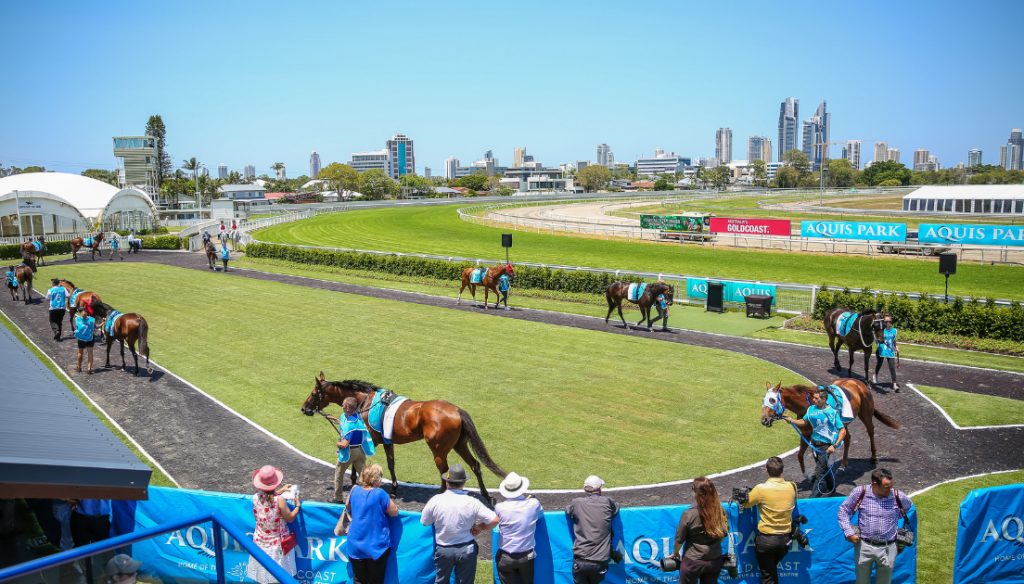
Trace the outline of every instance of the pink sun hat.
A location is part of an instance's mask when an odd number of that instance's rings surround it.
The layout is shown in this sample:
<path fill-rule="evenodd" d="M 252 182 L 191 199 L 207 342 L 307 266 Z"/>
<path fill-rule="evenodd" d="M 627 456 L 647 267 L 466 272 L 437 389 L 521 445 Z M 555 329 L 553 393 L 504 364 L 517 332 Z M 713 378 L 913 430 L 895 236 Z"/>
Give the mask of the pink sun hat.
<path fill-rule="evenodd" d="M 273 491 L 280 485 L 283 479 L 283 473 L 278 469 L 270 465 L 266 465 L 253 472 L 253 477 L 252 479 L 254 487 L 262 491 Z"/>

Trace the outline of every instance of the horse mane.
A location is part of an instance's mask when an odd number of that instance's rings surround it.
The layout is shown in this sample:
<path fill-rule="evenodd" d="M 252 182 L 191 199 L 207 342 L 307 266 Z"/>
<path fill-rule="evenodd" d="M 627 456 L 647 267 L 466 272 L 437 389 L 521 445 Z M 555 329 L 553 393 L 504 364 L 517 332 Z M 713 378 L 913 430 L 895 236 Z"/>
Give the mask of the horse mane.
<path fill-rule="evenodd" d="M 69 280 L 65 279 L 61 279 L 61 282 L 65 283 L 71 287 L 71 288 L 75 288 L 76 286 Z"/>
<path fill-rule="evenodd" d="M 330 382 L 333 384 L 349 390 L 361 393 L 373 393 L 380 389 L 380 387 L 370 382 L 354 379 L 349 380 Z"/>
<path fill-rule="evenodd" d="M 878 314 L 878 310 L 871 308 L 860 311 L 859 315 L 862 316 L 867 316 L 871 315 Z"/>

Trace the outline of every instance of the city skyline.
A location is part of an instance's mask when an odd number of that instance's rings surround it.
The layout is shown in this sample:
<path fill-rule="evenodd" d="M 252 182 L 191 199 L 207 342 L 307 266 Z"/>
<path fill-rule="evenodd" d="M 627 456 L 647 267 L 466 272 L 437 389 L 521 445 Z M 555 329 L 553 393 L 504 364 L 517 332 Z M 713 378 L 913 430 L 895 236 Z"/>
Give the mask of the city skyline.
<path fill-rule="evenodd" d="M 148 115 L 161 114 L 167 127 L 167 148 L 176 167 L 193 155 L 211 169 L 221 162 L 236 172 L 251 164 L 259 176 L 280 160 L 290 169 L 308 169 L 310 151 L 319 151 L 323 164 L 348 161 L 353 153 L 379 149 L 388 137 L 401 133 L 416 139 L 416 173 L 425 167 L 442 168 L 448 156 L 474 161 L 486 149 L 511 162 L 520 146 L 547 165 L 595 159 L 595 144 L 613 145 L 617 162 L 652 157 L 656 147 L 695 159 L 714 156 L 714 130 L 727 126 L 742 145 L 753 135 L 773 138 L 773 158 L 786 150 L 776 138 L 780 103 L 790 96 L 804 102 L 797 120 L 797 149 L 802 149 L 802 124 L 816 104 L 827 101 L 832 142 L 859 140 L 866 146 L 881 141 L 906 153 L 926 148 L 946 166 L 965 162 L 970 149 L 981 149 L 993 165 L 1012 128 L 1024 127 L 1021 75 L 1005 74 L 1005 59 L 1017 51 L 1013 24 L 1024 19 L 1024 3 L 992 2 L 989 10 L 963 12 L 956 3 L 930 3 L 927 12 L 910 5 L 885 5 L 885 20 L 867 4 L 833 7 L 798 1 L 784 11 L 751 4 L 738 14 L 722 14 L 711 6 L 658 6 L 665 16 L 649 26 L 622 31 L 616 24 L 655 8 L 650 2 L 586 4 L 594 9 L 555 39 L 527 30 L 534 13 L 575 23 L 582 3 L 542 4 L 525 0 L 525 10 L 507 14 L 494 7 L 427 6 L 407 2 L 394 15 L 381 6 L 318 4 L 315 11 L 256 1 L 245 11 L 188 1 L 174 7 L 157 5 L 89 6 L 60 1 L 56 10 L 23 2 L 6 7 L 5 20 L 16 23 L 0 41 L 12 59 L 5 69 L 5 82 L 15 90 L 0 93 L 6 128 L 0 146 L 1 164 L 76 172 L 89 168 L 117 168 L 109 147 L 111 136 L 141 135 Z M 599 40 L 605 48 L 601 63 L 577 62 L 555 74 L 558 89 L 490 90 L 486 99 L 458 82 L 439 92 L 443 61 L 474 66 L 473 87 L 505 87 L 508 72 L 521 62 L 556 65 L 563 56 Z M 806 30 L 837 39 L 826 51 L 807 51 L 799 35 L 781 35 L 778 53 L 801 52 L 800 65 L 736 71 L 754 41 L 770 30 Z M 398 40 L 380 46 L 385 58 L 401 55 L 405 62 L 401 81 L 379 67 L 378 60 L 351 59 L 363 46 L 378 46 L 384 37 Z M 144 55 L 121 51 L 124 30 L 145 30 L 150 47 Z M 118 70 L 131 71 L 132 92 L 119 91 L 97 72 L 116 62 Z M 271 12 L 279 22 L 305 31 L 301 39 L 267 32 L 262 19 Z M 659 79 L 653 91 L 614 81 L 625 68 L 642 79 Z M 920 46 L 928 46 L 935 72 L 912 66 Z M 978 84 L 940 73 L 944 68 L 976 72 Z M 685 35 L 666 34 L 680 18 L 692 23 Z M 182 24 L 181 12 L 202 7 L 203 18 Z M 880 43 L 893 58 L 880 63 L 869 52 Z M 350 30 L 341 41 L 332 33 L 335 22 L 348 22 Z M 458 46 L 430 42 L 445 34 L 460 37 Z M 871 75 L 854 74 L 836 63 L 855 63 Z M 353 79 L 368 83 L 369 90 L 350 91 Z M 725 35 L 729 46 L 706 55 Z M 316 79 L 317 92 L 295 91 Z M 840 147 L 830 147 L 829 159 L 840 158 Z M 42 37 L 51 39 L 44 47 L 32 41 Z M 181 44 L 183 35 L 198 42 Z M 675 115 L 663 115 L 669 103 Z"/>

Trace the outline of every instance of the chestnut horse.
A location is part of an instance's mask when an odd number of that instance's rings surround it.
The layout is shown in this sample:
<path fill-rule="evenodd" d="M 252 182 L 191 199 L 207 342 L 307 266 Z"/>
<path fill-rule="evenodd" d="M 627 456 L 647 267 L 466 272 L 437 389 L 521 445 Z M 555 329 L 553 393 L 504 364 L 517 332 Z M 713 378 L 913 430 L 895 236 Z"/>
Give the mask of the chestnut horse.
<path fill-rule="evenodd" d="M 659 320 L 660 316 L 651 321 L 651 309 L 660 294 L 664 294 L 668 305 L 672 306 L 674 287 L 662 281 L 658 281 L 647 285 L 642 295 L 636 300 L 629 300 L 638 305 L 641 313 L 641 318 L 637 325 L 638 326 L 646 320 L 648 332 L 652 331 L 652 325 Z M 625 328 L 629 329 L 622 312 L 622 302 L 628 298 L 630 282 L 616 281 L 609 285 L 606 291 L 606 298 L 608 305 L 608 312 L 606 316 L 606 325 L 612 313 L 616 308 Z"/>
<path fill-rule="evenodd" d="M 385 443 L 381 434 L 369 425 L 369 410 L 375 393 L 386 390 L 371 383 L 357 380 L 327 381 L 321 371 L 312 391 L 302 405 L 301 412 L 309 417 L 320 412 L 331 403 L 341 405 L 345 398 L 354 397 L 359 403 L 358 409 L 375 443 L 384 446 L 392 484 L 391 493 L 397 493 L 398 482 L 395 476 L 394 463 L 394 445 L 424 440 L 433 454 L 436 467 L 442 477 L 449 469 L 447 458 L 453 448 L 466 462 L 476 476 L 483 498 L 493 505 L 492 500 L 484 484 L 480 464 L 474 454 L 495 474 L 503 478 L 508 474 L 492 460 L 469 414 L 464 410 L 444 400 L 418 401 L 408 399 L 401 402 L 395 415 L 391 443 Z M 440 491 L 445 491 L 446 485 L 442 478 Z"/>
<path fill-rule="evenodd" d="M 8 288 L 12 296 L 12 301 L 18 301 L 19 290 L 26 304 L 30 304 L 32 299 L 31 295 L 35 268 L 35 262 L 31 259 L 26 259 L 25 262 L 17 266 L 11 266 L 11 270 L 15 275 L 15 280 L 18 285 L 12 289 L 8 283 Z"/>
<path fill-rule="evenodd" d="M 139 375 L 138 352 L 146 357 L 147 373 L 153 373 L 149 361 L 150 351 L 148 343 L 148 322 L 138 313 L 119 313 L 107 304 L 100 303 L 106 316 L 101 324 L 101 328 L 108 339 L 113 338 L 119 342 L 122 361 L 122 370 L 126 370 L 126 365 L 124 348 L 127 343 L 135 365 L 135 375 Z M 105 367 L 110 367 L 109 356 L 113 344 L 108 341 L 106 345 L 106 360 Z M 114 318 L 113 325 L 108 327 L 109 318 Z M 136 353 L 136 342 L 140 348 Z"/>
<path fill-rule="evenodd" d="M 209 270 L 215 270 L 215 266 L 217 257 L 217 253 L 213 243 L 209 240 L 204 241 L 204 251 L 206 256 L 208 260 Z"/>
<path fill-rule="evenodd" d="M 501 296 L 497 288 L 501 274 L 507 274 L 510 278 L 514 278 L 515 274 L 514 267 L 510 264 L 506 264 L 487 268 L 484 274 L 479 285 L 484 286 L 485 292 L 484 309 L 488 308 L 488 292 L 493 291 L 496 298 L 496 303 L 494 308 L 497 310 Z M 461 295 L 468 286 L 475 301 L 475 288 L 478 284 L 470 283 L 471 276 L 474 271 L 482 268 L 466 267 L 461 274 L 461 286 L 458 299 L 457 304 L 461 304 Z"/>
<path fill-rule="evenodd" d="M 61 279 L 59 282 L 65 289 L 68 293 L 68 300 L 67 307 L 70 325 L 73 331 L 75 326 L 74 319 L 76 312 L 83 311 L 100 319 L 106 316 L 105 305 L 96 293 L 89 291 L 84 291 L 78 288 L 70 281 Z"/>
<path fill-rule="evenodd" d="M 45 265 L 44 256 L 46 249 L 46 242 L 44 236 L 38 236 L 35 241 L 27 241 L 21 244 L 21 251 L 23 259 L 36 258 L 40 266 Z"/>
<path fill-rule="evenodd" d="M 840 387 L 849 401 L 855 420 L 859 419 L 865 427 L 869 438 L 872 464 L 877 463 L 877 454 L 874 437 L 874 418 L 894 429 L 900 429 L 899 423 L 875 408 L 873 395 L 865 382 L 850 378 L 840 378 L 829 383 Z M 771 427 L 774 421 L 780 418 L 785 410 L 789 410 L 801 418 L 805 415 L 811 403 L 811 397 L 818 387 L 809 385 L 798 385 L 782 387 L 780 383 L 774 386 L 767 382 L 765 396 L 763 401 L 761 423 L 767 427 Z M 811 433 L 811 429 L 803 429 L 805 440 L 801 440 L 798 455 L 801 472 L 804 472 L 804 456 Z M 848 453 L 852 439 L 851 426 L 846 423 L 847 435 L 843 449 L 841 468 L 845 469 L 848 464 Z"/>
<path fill-rule="evenodd" d="M 852 377 L 852 366 L 855 351 L 864 351 L 865 380 L 869 379 L 869 365 L 872 347 L 875 342 L 882 343 L 884 339 L 884 315 L 873 309 L 868 309 L 854 314 L 849 317 L 855 319 L 847 334 L 841 335 L 837 329 L 837 319 L 845 312 L 854 312 L 844 308 L 835 308 L 827 312 L 823 321 L 824 327 L 829 337 L 829 345 L 834 357 L 834 367 L 841 375 L 841 368 L 838 355 L 844 342 L 849 348 L 848 376 Z"/>
<path fill-rule="evenodd" d="M 74 261 L 77 262 L 77 252 L 84 247 L 90 249 L 91 253 L 91 259 L 94 260 L 97 253 L 102 257 L 102 250 L 100 249 L 100 245 L 104 238 L 104 234 L 102 230 L 95 236 L 84 239 L 80 237 L 73 238 L 70 242 Z M 86 245 L 86 239 L 91 240 L 91 245 Z"/>

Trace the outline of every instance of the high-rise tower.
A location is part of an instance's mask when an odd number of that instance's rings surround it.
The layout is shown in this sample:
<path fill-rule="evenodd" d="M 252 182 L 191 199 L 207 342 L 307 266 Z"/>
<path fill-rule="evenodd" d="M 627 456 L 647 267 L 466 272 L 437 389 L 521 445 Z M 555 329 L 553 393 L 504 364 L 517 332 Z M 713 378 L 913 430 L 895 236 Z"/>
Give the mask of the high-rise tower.
<path fill-rule="evenodd" d="M 387 160 L 388 174 L 392 179 L 397 180 L 403 175 L 415 175 L 415 160 L 413 144 L 413 140 L 402 134 L 396 134 L 391 139 L 386 142 L 386 149 L 388 156 Z"/>
<path fill-rule="evenodd" d="M 732 130 L 729 128 L 719 128 L 716 132 L 715 146 L 716 157 L 720 165 L 732 162 Z"/>
<path fill-rule="evenodd" d="M 791 97 L 784 100 L 780 106 L 780 112 L 778 126 L 778 161 L 782 162 L 785 152 L 794 149 L 799 149 L 798 139 L 799 109 L 799 100 Z"/>
<path fill-rule="evenodd" d="M 310 159 L 310 172 L 309 177 L 312 179 L 316 179 L 320 173 L 321 167 L 320 155 L 316 151 L 312 151 Z"/>

